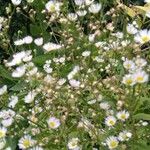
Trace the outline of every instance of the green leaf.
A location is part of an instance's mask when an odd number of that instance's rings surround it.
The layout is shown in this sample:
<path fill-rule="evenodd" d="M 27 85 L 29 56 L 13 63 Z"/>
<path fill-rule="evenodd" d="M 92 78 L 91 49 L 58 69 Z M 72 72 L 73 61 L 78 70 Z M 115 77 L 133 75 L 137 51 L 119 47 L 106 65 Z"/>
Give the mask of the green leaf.
<path fill-rule="evenodd" d="M 1 65 L 0 66 L 0 75 L 2 78 L 7 79 L 13 81 L 14 79 L 13 77 L 12 79 L 11 73 L 7 70 Z"/>
<path fill-rule="evenodd" d="M 137 120 L 142 120 L 140 119 L 145 120 L 150 120 L 150 114 L 140 113 L 133 116 L 133 118 Z"/>
<path fill-rule="evenodd" d="M 25 81 L 21 81 L 19 82 L 9 90 L 15 91 L 19 91 L 25 89 L 27 87 L 27 83 Z"/>

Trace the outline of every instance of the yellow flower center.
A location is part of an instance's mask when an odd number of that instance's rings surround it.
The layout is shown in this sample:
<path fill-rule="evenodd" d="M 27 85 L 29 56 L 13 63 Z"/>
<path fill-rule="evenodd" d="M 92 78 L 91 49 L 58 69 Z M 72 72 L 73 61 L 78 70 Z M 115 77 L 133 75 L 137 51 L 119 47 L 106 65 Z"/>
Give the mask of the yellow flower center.
<path fill-rule="evenodd" d="M 5 135 L 6 134 L 2 131 L 0 131 L 0 138 L 4 137 Z"/>
<path fill-rule="evenodd" d="M 116 148 L 118 144 L 116 141 L 112 141 L 110 144 L 111 149 L 112 148 Z"/>
<path fill-rule="evenodd" d="M 143 36 L 142 39 L 143 42 L 145 43 L 149 41 L 150 39 L 150 37 L 148 36 Z"/>
<path fill-rule="evenodd" d="M 30 147 L 30 141 L 26 139 L 23 141 L 23 145 L 27 148 Z"/>
<path fill-rule="evenodd" d="M 112 120 L 110 120 L 109 123 L 110 125 L 114 125 L 116 123 Z"/>
<path fill-rule="evenodd" d="M 131 67 L 130 63 L 129 65 L 128 63 L 126 67 L 129 69 Z"/>
<path fill-rule="evenodd" d="M 126 82 L 127 86 L 128 85 L 132 84 L 132 79 L 127 79 Z"/>
<path fill-rule="evenodd" d="M 121 117 L 122 119 L 126 119 L 126 115 L 124 114 L 122 114 Z"/>
<path fill-rule="evenodd" d="M 50 122 L 49 125 L 52 129 L 53 128 L 56 126 L 56 123 L 54 122 Z"/>
<path fill-rule="evenodd" d="M 137 81 L 140 82 L 144 81 L 143 80 L 143 78 L 144 77 L 141 76 L 137 77 Z"/>
<path fill-rule="evenodd" d="M 50 11 L 53 12 L 55 12 L 55 5 L 51 5 L 50 7 Z"/>

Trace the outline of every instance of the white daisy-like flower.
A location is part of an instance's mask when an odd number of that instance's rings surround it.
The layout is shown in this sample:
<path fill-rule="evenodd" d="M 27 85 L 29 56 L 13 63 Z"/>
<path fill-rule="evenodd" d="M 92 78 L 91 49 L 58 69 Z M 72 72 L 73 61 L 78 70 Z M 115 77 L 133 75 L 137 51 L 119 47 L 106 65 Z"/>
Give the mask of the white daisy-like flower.
<path fill-rule="evenodd" d="M 23 65 L 24 66 L 20 66 L 15 69 L 12 74 L 12 77 L 17 78 L 18 78 L 22 77 L 25 73 L 26 71 L 26 67 Z"/>
<path fill-rule="evenodd" d="M 119 133 L 118 139 L 121 141 L 127 141 L 132 137 L 132 133 L 125 130 L 124 131 Z"/>
<path fill-rule="evenodd" d="M 0 127 L 0 139 L 5 137 L 7 132 L 7 128 L 3 127 Z"/>
<path fill-rule="evenodd" d="M 118 147 L 119 142 L 117 138 L 118 137 L 111 136 L 107 138 L 106 141 L 107 146 L 108 144 L 109 149 L 116 149 L 114 148 Z"/>
<path fill-rule="evenodd" d="M 123 83 L 126 85 L 131 86 L 135 85 L 136 83 L 136 81 L 133 75 L 132 74 L 128 74 L 124 76 L 122 82 Z"/>
<path fill-rule="evenodd" d="M 34 39 L 30 36 L 27 36 L 23 38 L 24 43 L 27 44 L 31 44 L 33 40 Z"/>
<path fill-rule="evenodd" d="M 69 13 L 68 15 L 68 19 L 71 21 L 76 21 L 78 18 L 77 14 L 73 13 Z"/>
<path fill-rule="evenodd" d="M 74 0 L 75 4 L 78 6 L 80 6 L 84 4 L 84 0 Z"/>
<path fill-rule="evenodd" d="M 35 145 L 36 141 L 32 139 L 30 135 L 25 135 L 19 140 L 18 145 L 20 149 L 27 149 Z"/>
<path fill-rule="evenodd" d="M 82 56 L 86 57 L 90 56 L 91 52 L 92 51 L 84 51 L 82 54 Z"/>
<path fill-rule="evenodd" d="M 48 12 L 51 13 L 58 12 L 56 13 L 60 12 L 60 8 L 62 4 L 63 3 L 58 2 L 55 0 L 50 0 L 50 1 L 46 3 L 45 7 Z"/>
<path fill-rule="evenodd" d="M 106 110 L 108 110 L 110 108 L 110 104 L 109 106 L 108 102 L 101 102 L 100 104 L 100 108 Z"/>
<path fill-rule="evenodd" d="M 82 17 L 86 15 L 87 13 L 87 11 L 85 10 L 79 10 L 75 12 L 79 15 L 78 16 Z"/>
<path fill-rule="evenodd" d="M 146 43 L 150 41 L 150 30 L 145 29 L 140 31 L 135 35 L 135 37 L 134 38 L 136 42 L 142 44 Z"/>
<path fill-rule="evenodd" d="M 115 125 L 117 120 L 116 119 L 114 116 L 108 116 L 105 120 L 105 124 L 110 127 L 114 126 Z"/>
<path fill-rule="evenodd" d="M 0 90 L 0 96 L 7 92 L 7 85 L 5 85 L 1 87 Z"/>
<path fill-rule="evenodd" d="M 94 34 L 89 34 L 88 38 L 90 42 L 94 42 L 95 38 L 96 35 Z"/>
<path fill-rule="evenodd" d="M 141 68 L 147 65 L 147 61 L 145 59 L 141 58 L 136 58 L 135 61 L 136 65 L 140 68 Z"/>
<path fill-rule="evenodd" d="M 129 117 L 129 112 L 124 110 L 122 111 L 120 111 L 116 114 L 117 118 L 123 121 L 127 120 Z"/>
<path fill-rule="evenodd" d="M 94 14 L 98 13 L 101 9 L 102 5 L 99 3 L 94 3 L 89 6 L 89 11 Z"/>
<path fill-rule="evenodd" d="M 4 127 L 6 127 L 10 126 L 13 122 L 14 119 L 12 118 L 15 116 L 15 112 L 9 109 L 10 110 L 2 110 L 0 113 L 0 118 L 3 120 L 1 122 Z"/>
<path fill-rule="evenodd" d="M 14 43 L 14 45 L 19 46 L 25 44 L 23 39 L 19 39 L 20 40 L 16 40 Z"/>
<path fill-rule="evenodd" d="M 61 124 L 59 119 L 58 119 L 54 117 L 50 117 L 47 121 L 48 125 L 51 129 L 57 129 L 60 125 Z"/>
<path fill-rule="evenodd" d="M 136 34 L 138 31 L 136 27 L 132 24 L 128 24 L 126 28 L 127 32 L 130 34 Z"/>
<path fill-rule="evenodd" d="M 74 138 L 70 139 L 67 145 L 68 149 L 71 150 L 80 150 L 80 147 L 78 146 L 79 140 L 78 138 Z"/>
<path fill-rule="evenodd" d="M 123 65 L 125 69 L 126 68 L 128 70 L 134 70 L 135 68 L 135 63 L 131 60 L 126 59 L 128 60 L 124 61 Z"/>
<path fill-rule="evenodd" d="M 22 51 L 17 53 L 13 55 L 13 59 L 9 62 L 6 63 L 6 66 L 12 67 L 13 66 L 21 64 L 23 62 L 27 62 L 31 61 L 32 57 L 31 52 L 31 50 L 27 50 L 29 51 Z"/>
<path fill-rule="evenodd" d="M 47 43 L 43 45 L 43 50 L 44 48 L 45 52 L 49 52 L 53 50 L 57 50 L 62 48 L 63 46 L 62 45 L 49 42 L 50 43 Z"/>
<path fill-rule="evenodd" d="M 32 103 L 33 102 L 35 97 L 37 94 L 35 91 L 31 91 L 25 96 L 24 101 L 26 103 Z"/>
<path fill-rule="evenodd" d="M 85 0 L 85 3 L 87 6 L 92 4 L 94 1 L 95 0 Z"/>
<path fill-rule="evenodd" d="M 17 6 L 21 4 L 22 0 L 12 0 L 10 1 L 14 4 L 13 5 Z"/>
<path fill-rule="evenodd" d="M 9 99 L 10 102 L 9 102 L 8 106 L 12 108 L 16 107 L 15 106 L 18 102 L 18 97 L 16 96 L 11 96 Z"/>
<path fill-rule="evenodd" d="M 34 43 L 38 46 L 44 45 L 43 44 L 43 38 L 41 37 L 42 38 L 38 38 L 34 40 Z"/>
<path fill-rule="evenodd" d="M 72 80 L 69 80 L 69 84 L 73 87 L 75 88 L 79 88 L 80 84 L 80 81 L 74 79 L 70 79 Z"/>
<path fill-rule="evenodd" d="M 135 79 L 137 83 L 143 83 L 148 82 L 149 76 L 145 71 L 144 71 L 138 70 L 140 71 L 135 72 L 133 76 L 134 76 L 134 80 Z"/>

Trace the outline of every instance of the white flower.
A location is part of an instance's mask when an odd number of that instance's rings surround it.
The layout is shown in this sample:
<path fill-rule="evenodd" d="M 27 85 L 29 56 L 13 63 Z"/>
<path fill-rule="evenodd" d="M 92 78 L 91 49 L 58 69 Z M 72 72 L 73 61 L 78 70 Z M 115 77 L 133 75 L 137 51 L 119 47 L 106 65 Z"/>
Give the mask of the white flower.
<path fill-rule="evenodd" d="M 5 119 L 1 121 L 1 122 L 3 126 L 7 127 L 11 126 L 13 122 L 13 118 L 7 118 L 9 119 Z"/>
<path fill-rule="evenodd" d="M 134 75 L 133 75 L 137 83 L 143 83 L 148 82 L 149 76 L 145 71 L 140 71 L 142 70 L 139 71 L 134 73 Z"/>
<path fill-rule="evenodd" d="M 19 46 L 24 44 L 24 40 L 20 39 L 18 41 L 17 39 L 14 43 L 14 45 Z"/>
<path fill-rule="evenodd" d="M 70 139 L 67 145 L 69 150 L 79 150 L 80 149 L 78 145 L 79 141 L 79 139 L 77 138 L 74 138 Z"/>
<path fill-rule="evenodd" d="M 109 149 L 114 149 L 118 146 L 119 142 L 117 139 L 117 137 L 111 136 L 107 138 L 106 141 L 107 146 L 108 144 Z"/>
<path fill-rule="evenodd" d="M 6 66 L 12 67 L 13 66 L 21 64 L 22 62 L 26 62 L 31 61 L 32 57 L 31 52 L 31 50 L 27 50 L 29 51 L 25 51 L 19 52 L 13 55 L 13 59 L 9 62 L 6 63 Z"/>
<path fill-rule="evenodd" d="M 89 8 L 89 11 L 94 14 L 98 13 L 100 10 L 102 6 L 100 3 L 94 3 L 96 4 L 91 4 Z"/>
<path fill-rule="evenodd" d="M 75 4 L 78 6 L 80 6 L 84 4 L 84 0 L 74 0 Z"/>
<path fill-rule="evenodd" d="M 45 64 L 43 67 L 46 73 L 52 73 L 53 70 L 50 66 L 50 64 Z"/>
<path fill-rule="evenodd" d="M 150 0 L 144 0 L 145 3 L 150 3 Z"/>
<path fill-rule="evenodd" d="M 34 40 L 34 43 L 38 46 L 44 45 L 43 44 L 43 38 L 41 37 L 42 38 L 38 38 Z"/>
<path fill-rule="evenodd" d="M 1 120 L 2 125 L 6 127 L 10 126 L 13 122 L 13 117 L 15 116 L 15 112 L 9 109 L 10 110 L 2 110 L 0 113 L 0 118 L 2 118 L 2 122 Z"/>
<path fill-rule="evenodd" d="M 8 106 L 12 108 L 16 107 L 15 106 L 18 102 L 18 97 L 16 96 L 11 96 L 9 99 L 10 102 L 9 102 Z"/>
<path fill-rule="evenodd" d="M 75 12 L 79 15 L 78 16 L 82 17 L 86 15 L 87 13 L 87 11 L 85 10 L 79 10 Z"/>
<path fill-rule="evenodd" d="M 37 94 L 35 91 L 30 91 L 25 97 L 24 99 L 25 103 L 32 103 L 33 102 L 35 97 Z"/>
<path fill-rule="evenodd" d="M 135 68 L 135 64 L 132 60 L 128 60 L 128 58 L 123 64 L 124 68 L 126 68 L 128 70 L 134 70 Z"/>
<path fill-rule="evenodd" d="M 33 40 L 34 39 L 30 36 L 27 36 L 23 38 L 24 43 L 27 44 L 31 44 Z"/>
<path fill-rule="evenodd" d="M 110 104 L 109 106 L 108 102 L 101 102 L 100 104 L 100 108 L 106 110 L 108 110 L 110 108 Z"/>
<path fill-rule="evenodd" d="M 28 3 L 33 3 L 35 1 L 33 0 L 27 0 Z"/>
<path fill-rule="evenodd" d="M 124 110 L 122 111 L 120 111 L 116 114 L 117 118 L 123 121 L 127 120 L 129 117 L 129 112 L 128 112 Z"/>
<path fill-rule="evenodd" d="M 126 28 L 128 33 L 131 34 L 136 34 L 138 31 L 136 27 L 132 24 L 128 24 Z"/>
<path fill-rule="evenodd" d="M 70 80 L 69 81 L 70 85 L 75 88 L 78 88 L 80 85 L 80 81 L 74 80 L 76 79 L 72 79 Z"/>
<path fill-rule="evenodd" d="M 23 64 L 23 66 L 20 66 L 16 68 L 17 69 L 13 71 L 12 76 L 12 77 L 19 78 L 21 77 L 25 74 L 26 68 Z"/>
<path fill-rule="evenodd" d="M 140 58 L 136 58 L 135 62 L 137 66 L 141 68 L 145 66 L 146 66 L 147 62 L 145 59 Z"/>
<path fill-rule="evenodd" d="M 20 149 L 27 149 L 34 145 L 35 144 L 35 140 L 32 139 L 30 135 L 26 135 L 22 137 L 19 141 L 18 145 Z"/>
<path fill-rule="evenodd" d="M 18 5 L 20 4 L 22 0 L 11 0 L 12 3 L 17 6 Z"/>
<path fill-rule="evenodd" d="M 63 46 L 62 45 L 49 42 L 50 43 L 47 43 L 43 45 L 43 50 L 44 48 L 45 52 L 49 52 L 53 50 L 61 49 Z"/>
<path fill-rule="evenodd" d="M 90 42 L 94 42 L 95 38 L 95 34 L 89 34 L 89 37 L 88 38 Z"/>
<path fill-rule="evenodd" d="M 113 116 L 108 116 L 105 120 L 105 124 L 110 127 L 115 125 L 116 123 L 116 118 Z"/>
<path fill-rule="evenodd" d="M 6 146 L 6 142 L 5 138 L 1 138 L 3 139 L 0 139 L 0 150 L 4 150 L 5 144 Z"/>
<path fill-rule="evenodd" d="M 85 3 L 87 6 L 92 4 L 94 1 L 95 0 L 85 0 Z"/>
<path fill-rule="evenodd" d="M 76 21 L 78 17 L 77 14 L 73 13 L 69 13 L 68 15 L 68 19 L 71 21 Z"/>
<path fill-rule="evenodd" d="M 84 51 L 82 54 L 82 56 L 86 57 L 90 56 L 91 52 L 92 51 Z"/>
<path fill-rule="evenodd" d="M 137 43 L 143 44 L 150 41 L 150 30 L 145 29 L 140 31 L 139 31 L 135 36 L 134 38 Z"/>
<path fill-rule="evenodd" d="M 118 139 L 121 141 L 127 141 L 132 137 L 132 133 L 129 132 L 125 130 L 124 131 L 119 133 Z"/>
<path fill-rule="evenodd" d="M 50 117 L 47 121 L 48 125 L 51 129 L 57 129 L 60 125 L 61 124 L 59 119 L 58 119 L 54 117 Z"/>
<path fill-rule="evenodd" d="M 57 83 L 59 84 L 57 85 L 61 85 L 60 86 L 64 84 L 66 81 L 66 79 L 62 78 L 63 79 L 59 79 Z"/>
<path fill-rule="evenodd" d="M 124 83 L 126 85 L 132 86 L 136 84 L 136 81 L 132 74 L 128 74 L 124 76 L 123 79 L 122 83 Z"/>
<path fill-rule="evenodd" d="M 7 129 L 4 127 L 0 127 L 0 139 L 5 137 L 6 135 Z"/>
<path fill-rule="evenodd" d="M 46 3 L 45 7 L 48 12 L 52 13 L 56 12 L 60 12 L 60 8 L 62 4 L 63 3 L 58 2 L 54 0 L 55 1 L 51 0 L 50 1 Z"/>
<path fill-rule="evenodd" d="M 7 85 L 4 85 L 4 86 L 0 88 L 0 95 L 2 95 L 7 92 Z"/>

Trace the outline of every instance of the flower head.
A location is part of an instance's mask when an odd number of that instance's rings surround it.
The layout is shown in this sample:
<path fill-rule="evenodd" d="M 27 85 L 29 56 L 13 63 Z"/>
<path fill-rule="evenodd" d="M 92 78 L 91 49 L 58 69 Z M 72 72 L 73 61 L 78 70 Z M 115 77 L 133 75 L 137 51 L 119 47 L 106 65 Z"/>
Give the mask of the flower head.
<path fill-rule="evenodd" d="M 119 111 L 116 116 L 117 116 L 117 118 L 123 121 L 124 121 L 129 118 L 129 112 L 128 112 L 124 110 L 123 111 Z"/>
<path fill-rule="evenodd" d="M 114 126 L 116 123 L 116 118 L 113 116 L 108 116 L 105 120 L 105 124 L 110 127 Z"/>
<path fill-rule="evenodd" d="M 109 149 L 114 149 L 118 146 L 119 142 L 117 138 L 118 137 L 111 136 L 107 138 L 106 141 L 107 146 L 108 144 Z"/>
<path fill-rule="evenodd" d="M 48 125 L 51 129 L 57 129 L 60 125 L 61 124 L 59 119 L 58 119 L 54 117 L 50 117 L 47 121 Z"/>

